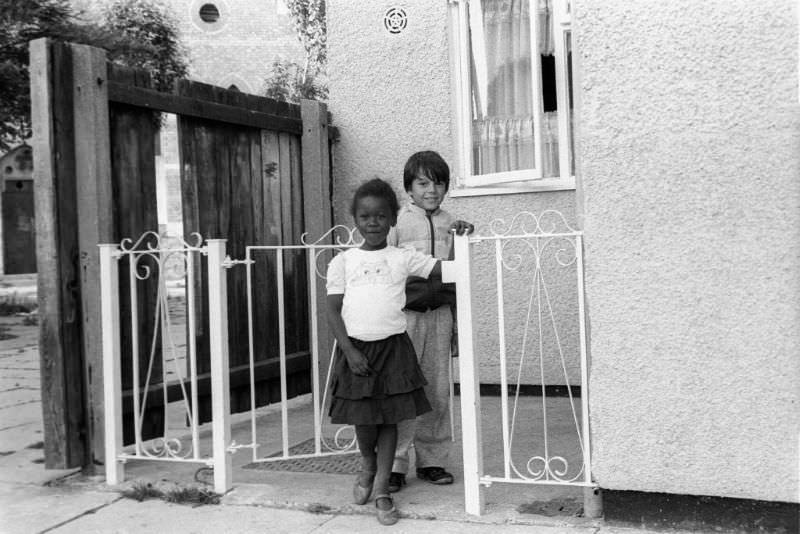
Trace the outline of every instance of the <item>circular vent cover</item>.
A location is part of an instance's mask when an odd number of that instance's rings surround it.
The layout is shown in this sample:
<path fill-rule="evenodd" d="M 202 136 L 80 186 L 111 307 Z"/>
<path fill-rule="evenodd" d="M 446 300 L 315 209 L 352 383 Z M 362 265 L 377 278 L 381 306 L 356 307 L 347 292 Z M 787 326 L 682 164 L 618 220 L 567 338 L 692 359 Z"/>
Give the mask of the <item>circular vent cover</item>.
<path fill-rule="evenodd" d="M 384 25 L 388 32 L 392 34 L 400 34 L 406 27 L 408 22 L 405 10 L 399 7 L 393 7 L 386 11 L 384 18 Z"/>

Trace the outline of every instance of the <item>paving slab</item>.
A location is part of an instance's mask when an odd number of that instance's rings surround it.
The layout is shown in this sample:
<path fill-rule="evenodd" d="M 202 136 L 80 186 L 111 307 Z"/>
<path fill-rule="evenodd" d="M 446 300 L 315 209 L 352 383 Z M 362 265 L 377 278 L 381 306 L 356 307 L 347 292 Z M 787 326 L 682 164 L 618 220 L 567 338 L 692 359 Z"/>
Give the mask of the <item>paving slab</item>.
<path fill-rule="evenodd" d="M 120 498 L 119 494 L 112 492 L 87 490 L 83 488 L 78 489 L 66 487 L 51 488 L 30 484 L 23 486 L 0 482 L 0 532 L 7 534 L 17 534 L 41 532 L 73 519 L 87 512 L 107 505 Z"/>
<path fill-rule="evenodd" d="M 0 431 L 0 466 L 4 465 L 4 458 L 23 449 L 36 447 L 43 442 L 43 433 L 41 423 L 33 422 L 29 422 L 17 426 Z M 0 473 L 0 479 L 2 479 L 2 473 Z"/>
<path fill-rule="evenodd" d="M 11 406 L 0 408 L 0 441 L 2 441 L 2 436 L 6 429 L 10 429 L 18 427 L 22 425 L 27 425 L 34 422 L 31 417 L 32 412 L 36 412 L 41 413 L 41 403 L 38 401 L 33 403 L 26 403 L 21 406 Z M 39 417 L 41 421 L 41 414 Z"/>
<path fill-rule="evenodd" d="M 44 485 L 69 475 L 76 473 L 79 469 L 44 469 L 44 454 L 42 449 L 33 449 L 23 448 L 11 454 L 0 457 L 0 483 L 13 483 L 27 485 Z"/>
<path fill-rule="evenodd" d="M 22 405 L 32 403 L 40 404 L 41 394 L 38 388 L 32 388 L 23 386 L 19 386 L 6 390 L 0 390 L 0 409 L 20 407 Z M 2 416 L 0 416 L 0 426 L 2 426 Z"/>
<path fill-rule="evenodd" d="M 4 391 L 12 389 L 23 388 L 39 389 L 40 380 L 38 378 L 35 382 L 29 377 L 22 378 L 20 377 L 12 377 L 4 376 L 0 378 L 0 391 Z"/>
<path fill-rule="evenodd" d="M 293 511 L 264 508 L 246 508 L 209 505 L 194 507 L 183 504 L 172 504 L 156 500 L 139 502 L 129 499 L 121 499 L 92 513 L 84 515 L 51 531 L 64 534 L 75 533 L 85 534 L 100 533 L 106 534 L 185 533 L 218 533 L 235 532 L 239 534 L 262 533 L 279 534 L 301 534 L 315 532 L 326 532 L 328 528 L 321 528 L 334 518 L 329 515 L 310 514 Z"/>

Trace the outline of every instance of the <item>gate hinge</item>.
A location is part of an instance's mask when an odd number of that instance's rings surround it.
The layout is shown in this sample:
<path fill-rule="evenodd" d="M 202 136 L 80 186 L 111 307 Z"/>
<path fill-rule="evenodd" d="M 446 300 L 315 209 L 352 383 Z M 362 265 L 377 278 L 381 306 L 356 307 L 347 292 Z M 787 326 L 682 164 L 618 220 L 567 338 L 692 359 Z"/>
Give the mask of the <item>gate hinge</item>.
<path fill-rule="evenodd" d="M 256 443 L 244 444 L 237 444 L 235 440 L 232 440 L 230 444 L 226 449 L 228 453 L 235 454 L 240 449 L 250 448 L 251 449 L 257 449 L 260 445 Z"/>
<path fill-rule="evenodd" d="M 253 260 L 234 260 L 229 257 L 231 256 L 226 256 L 226 259 L 222 263 L 222 267 L 228 269 L 236 265 L 240 264 L 244 264 L 248 265 L 256 262 Z"/>

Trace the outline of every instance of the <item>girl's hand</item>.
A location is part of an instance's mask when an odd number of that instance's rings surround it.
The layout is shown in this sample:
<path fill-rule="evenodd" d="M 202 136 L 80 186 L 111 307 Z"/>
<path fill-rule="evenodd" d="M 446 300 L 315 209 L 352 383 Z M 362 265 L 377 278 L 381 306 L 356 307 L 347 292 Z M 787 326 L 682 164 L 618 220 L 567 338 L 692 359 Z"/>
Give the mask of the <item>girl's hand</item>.
<path fill-rule="evenodd" d="M 457 220 L 451 224 L 449 230 L 457 234 L 457 235 L 470 234 L 474 231 L 474 226 L 470 223 L 461 220 Z"/>
<path fill-rule="evenodd" d="M 346 350 L 345 355 L 348 365 L 353 373 L 358 376 L 367 376 L 370 374 L 371 370 L 368 364 L 367 358 L 357 349 L 353 348 L 350 350 Z"/>

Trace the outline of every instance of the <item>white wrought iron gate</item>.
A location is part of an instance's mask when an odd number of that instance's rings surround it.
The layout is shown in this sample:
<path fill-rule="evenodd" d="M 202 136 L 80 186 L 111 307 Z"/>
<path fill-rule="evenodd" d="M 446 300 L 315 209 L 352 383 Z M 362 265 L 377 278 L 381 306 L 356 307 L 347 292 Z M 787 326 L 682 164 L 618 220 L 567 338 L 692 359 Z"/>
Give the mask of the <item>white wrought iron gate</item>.
<path fill-rule="evenodd" d="M 101 245 L 101 264 L 105 401 L 106 474 L 109 485 L 124 480 L 123 464 L 130 459 L 197 463 L 214 468 L 214 490 L 221 493 L 231 489 L 231 452 L 250 448 L 254 463 L 355 452 L 357 442 L 347 426 L 325 423 L 324 410 L 333 357 L 319 338 L 323 310 L 325 269 L 334 252 L 358 245 L 353 230 L 339 225 L 312 242 L 295 245 L 246 247 L 245 259 L 233 260 L 226 255 L 225 240 L 210 240 L 204 245 L 196 233 L 193 245 L 179 240 L 168 246 L 152 231 L 133 242 L 127 239 L 118 245 Z M 568 485 L 592 488 L 588 406 L 588 385 L 583 288 L 582 232 L 572 229 L 558 211 L 546 211 L 540 214 L 518 213 L 509 224 L 494 220 L 486 235 L 455 236 L 455 261 L 443 263 L 444 280 L 457 282 L 460 394 L 466 512 L 479 515 L 484 511 L 483 488 L 495 483 Z M 255 409 L 254 340 L 252 274 L 266 255 L 273 255 L 277 294 L 281 395 L 280 453 L 260 452 L 266 433 L 274 434 L 276 429 L 259 429 L 259 415 Z M 292 444 L 303 436 L 293 435 L 287 395 L 286 305 L 284 287 L 286 256 L 303 254 L 307 273 L 313 415 L 313 447 L 305 452 L 292 451 Z M 198 320 L 192 284 L 186 284 L 186 347 L 176 347 L 169 311 L 169 293 L 164 273 L 171 262 L 190 281 L 201 264 L 199 255 L 207 255 L 208 300 L 207 305 L 211 365 L 212 423 L 210 446 L 199 438 L 195 330 Z M 227 316 L 227 268 L 246 268 L 250 371 L 250 436 L 246 443 L 231 442 Z M 120 295 L 129 292 L 132 373 L 134 445 L 123 448 L 120 319 Z M 500 465 L 484 466 L 482 418 L 494 416 L 481 409 L 480 383 L 499 384 L 501 436 L 502 458 Z M 183 445 L 184 436 L 170 436 L 165 426 L 164 435 L 144 440 L 141 425 L 150 395 L 161 396 L 159 404 L 166 412 L 171 401 L 189 424 L 189 445 Z M 153 339 L 139 340 L 136 333 L 137 284 L 157 276 Z M 151 344 L 149 370 L 141 377 L 137 360 L 141 343 Z M 567 425 L 554 430 L 550 424 L 556 408 Z M 523 399 L 519 392 L 533 383 L 540 395 Z M 119 292 L 119 262 L 126 264 L 127 280 Z M 161 381 L 153 387 L 150 370 L 160 367 Z M 552 399 L 551 386 L 561 391 L 560 399 Z M 319 370 L 328 368 L 323 380 Z M 159 335 L 161 350 L 155 350 Z"/>
<path fill-rule="evenodd" d="M 100 259 L 104 399 L 105 467 L 107 483 L 114 485 L 124 481 L 124 464 L 130 460 L 191 463 L 213 467 L 215 491 L 223 493 L 231 488 L 231 460 L 228 451 L 230 443 L 229 376 L 226 305 L 225 240 L 211 239 L 203 247 L 201 235 L 193 234 L 191 244 L 176 238 L 167 241 L 156 232 L 147 232 L 136 240 L 126 239 L 119 244 L 100 244 Z M 197 327 L 198 315 L 193 283 L 186 284 L 185 324 L 177 325 L 172 322 L 167 270 L 176 270 L 174 278 L 193 280 L 201 265 L 200 255 L 208 255 L 207 274 L 209 293 L 207 305 L 211 364 L 212 429 L 210 447 L 200 439 L 197 357 L 194 333 Z M 162 411 L 163 429 L 145 434 L 142 429 L 147 411 Z M 132 427 L 124 428 L 123 407 L 123 391 L 129 391 L 132 405 Z M 169 420 L 176 416 L 187 421 L 190 434 L 188 438 L 181 433 L 171 434 Z M 154 307 L 153 313 L 141 313 L 141 296 L 147 297 L 148 287 L 155 290 L 155 298 L 145 298 L 146 303 Z M 130 383 L 122 384 L 122 365 L 129 365 Z M 125 311 L 129 325 L 121 323 L 121 299 L 126 301 Z M 140 320 L 143 315 L 152 321 L 152 327 L 143 331 Z M 123 435 L 133 435 L 131 446 L 124 447 Z M 120 285 L 120 266 L 126 271 L 127 279 Z M 122 342 L 122 332 L 126 334 L 125 347 Z M 130 357 L 123 362 L 123 351 Z"/>
<path fill-rule="evenodd" d="M 466 512 L 479 515 L 484 511 L 484 488 L 494 483 L 569 485 L 593 488 L 589 437 L 588 376 L 584 314 L 582 233 L 570 227 L 560 212 L 549 210 L 538 215 L 522 211 L 508 223 L 499 219 L 492 222 L 487 235 L 455 236 L 455 260 L 444 268 L 445 281 L 456 282 L 457 292 L 461 414 Z M 497 472 L 490 472 L 484 465 L 482 418 L 491 417 L 482 409 L 480 387 L 482 381 L 499 384 L 502 458 Z M 560 427 L 558 439 L 554 439 L 551 423 L 553 408 L 559 408 L 561 420 L 571 420 L 570 430 Z M 520 391 L 531 382 L 539 388 L 540 397 L 521 398 Z M 551 384 L 567 395 L 560 399 L 548 398 Z M 570 344 L 563 334 L 564 329 L 573 334 L 574 341 Z M 493 299 L 496 303 L 496 312 L 486 311 Z M 494 369 L 481 363 L 491 359 L 496 362 Z M 572 298 L 557 298 L 554 289 Z M 539 428 L 524 430 L 533 420 Z M 517 444 L 523 437 L 528 439 L 522 447 Z M 495 339 L 495 344 L 487 344 L 486 339 Z M 538 404 L 541 410 L 532 410 Z"/>

